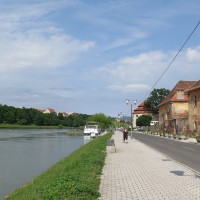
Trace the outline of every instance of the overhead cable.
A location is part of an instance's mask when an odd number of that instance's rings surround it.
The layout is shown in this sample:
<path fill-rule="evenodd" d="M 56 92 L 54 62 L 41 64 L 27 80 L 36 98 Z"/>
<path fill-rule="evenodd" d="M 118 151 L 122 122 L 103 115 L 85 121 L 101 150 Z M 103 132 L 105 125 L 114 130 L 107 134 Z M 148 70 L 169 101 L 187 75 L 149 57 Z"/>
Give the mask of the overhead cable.
<path fill-rule="evenodd" d="M 176 54 L 172 60 L 168 65 L 164 71 L 163 72 L 158 79 L 151 88 L 140 101 L 139 99 L 139 102 L 142 102 L 143 98 L 144 100 L 145 98 L 149 93 L 150 95 L 150 93 L 155 87 L 160 80 L 168 70 L 173 63 L 184 47 L 195 31 L 199 25 L 200 24 L 200 20 L 195 27 L 187 38 L 186 40 Z"/>

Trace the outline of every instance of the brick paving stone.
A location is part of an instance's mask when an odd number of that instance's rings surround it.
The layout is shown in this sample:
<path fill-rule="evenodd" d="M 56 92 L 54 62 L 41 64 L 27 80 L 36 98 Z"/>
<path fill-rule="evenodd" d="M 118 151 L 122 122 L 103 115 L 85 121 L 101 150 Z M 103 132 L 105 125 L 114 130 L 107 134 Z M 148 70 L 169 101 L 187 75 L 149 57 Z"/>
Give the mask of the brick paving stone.
<path fill-rule="evenodd" d="M 200 200 L 200 175 L 185 166 L 170 159 L 164 155 L 142 143 L 134 139 L 129 138 L 128 143 L 123 143 L 122 138 L 122 132 L 116 131 L 112 137 L 115 141 L 116 149 L 116 153 L 112 153 L 108 152 L 106 158 L 104 167 L 102 172 L 100 188 L 99 190 L 101 195 L 100 200 L 154 200 Z"/>

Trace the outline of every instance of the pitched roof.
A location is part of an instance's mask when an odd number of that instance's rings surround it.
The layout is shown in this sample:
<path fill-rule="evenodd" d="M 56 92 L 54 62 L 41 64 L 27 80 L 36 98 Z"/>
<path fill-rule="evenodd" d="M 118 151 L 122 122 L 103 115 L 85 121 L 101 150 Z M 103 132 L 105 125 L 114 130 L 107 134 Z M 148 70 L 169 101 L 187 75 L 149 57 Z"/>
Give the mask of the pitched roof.
<path fill-rule="evenodd" d="M 186 90 L 185 89 L 185 93 L 188 93 L 194 90 L 199 89 L 200 89 L 200 80 L 196 82 L 193 86 Z"/>
<path fill-rule="evenodd" d="M 143 102 L 134 110 L 133 114 L 139 114 L 146 113 L 150 113 L 150 112 L 149 108 L 145 107 L 144 102 Z"/>
<path fill-rule="evenodd" d="M 49 110 L 50 113 L 55 113 L 56 111 L 54 109 L 50 108 L 46 109 Z"/>
<path fill-rule="evenodd" d="M 182 102 L 188 101 L 188 96 L 186 95 L 185 94 L 184 98 L 178 98 L 176 94 L 178 90 L 179 91 L 184 91 L 190 88 L 198 82 L 196 81 L 179 81 L 168 95 L 159 105 L 160 106 L 171 101 L 184 101 Z"/>
<path fill-rule="evenodd" d="M 43 113 L 45 110 L 43 109 L 37 109 L 38 111 Z"/>

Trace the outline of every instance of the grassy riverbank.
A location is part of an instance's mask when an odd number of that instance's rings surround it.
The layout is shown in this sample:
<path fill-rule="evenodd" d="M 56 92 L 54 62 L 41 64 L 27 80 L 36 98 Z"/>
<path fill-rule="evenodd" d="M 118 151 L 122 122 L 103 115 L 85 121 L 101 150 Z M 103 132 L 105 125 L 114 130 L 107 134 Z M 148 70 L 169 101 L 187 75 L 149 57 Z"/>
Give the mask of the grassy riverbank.
<path fill-rule="evenodd" d="M 60 126 L 41 126 L 31 125 L 27 125 L 11 124 L 0 124 L 0 129 L 59 129 L 66 128 L 68 127 Z"/>
<path fill-rule="evenodd" d="M 104 163 L 106 154 L 106 146 L 107 140 L 111 137 L 111 133 L 102 136 L 97 138 L 82 147 L 46 171 L 42 174 L 38 176 L 29 183 L 10 194 L 11 195 L 5 199 L 10 200 L 47 200 L 63 200 L 61 199 L 74 200 L 78 199 L 85 200 L 94 200 L 99 198 L 99 193 L 100 177 Z"/>

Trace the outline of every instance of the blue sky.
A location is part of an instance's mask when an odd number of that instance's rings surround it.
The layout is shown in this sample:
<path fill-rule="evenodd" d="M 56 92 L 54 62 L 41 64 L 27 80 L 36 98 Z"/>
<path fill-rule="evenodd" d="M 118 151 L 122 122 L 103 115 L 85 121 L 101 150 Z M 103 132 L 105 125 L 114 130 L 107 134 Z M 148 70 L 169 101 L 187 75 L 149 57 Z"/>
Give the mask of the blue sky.
<path fill-rule="evenodd" d="M 173 1 L 145 0 L 39 0 L 0 0 L 0 74 L 0 103 L 17 107 L 32 107 L 40 109 L 52 108 L 60 112 L 74 112 L 90 114 L 101 113 L 111 116 L 117 116 L 118 112 L 129 113 L 131 108 L 124 103 L 126 99 L 138 99 L 138 103 L 144 100 L 150 89 L 168 65 L 196 25 L 200 19 L 200 5 L 198 0 L 179 0 Z M 157 83 L 156 88 L 166 88 L 171 90 L 179 80 L 199 80 L 200 70 L 200 28 L 199 26 L 181 53 L 162 79 Z"/>

